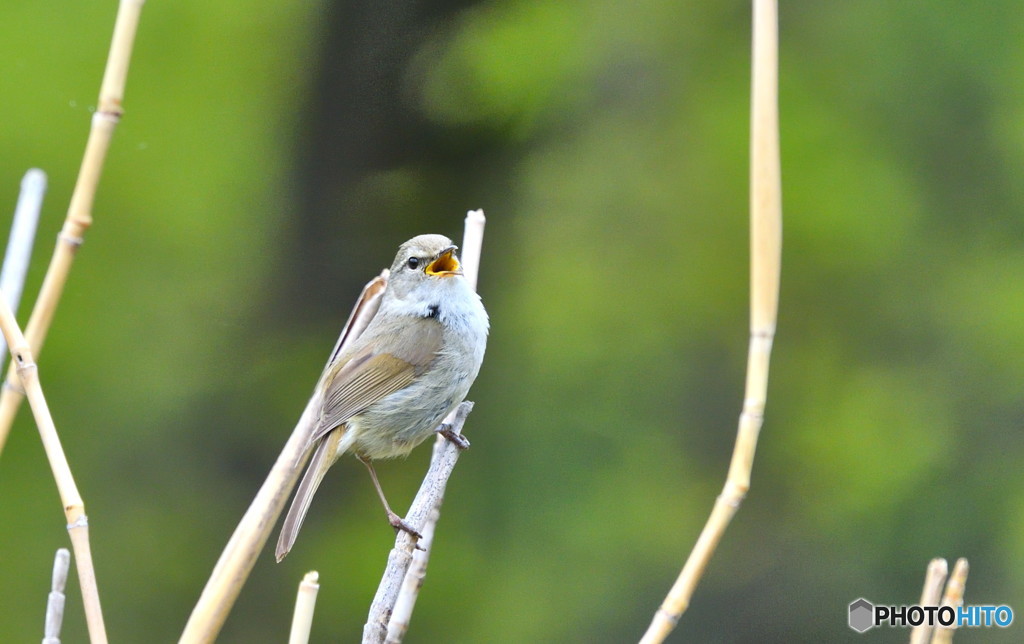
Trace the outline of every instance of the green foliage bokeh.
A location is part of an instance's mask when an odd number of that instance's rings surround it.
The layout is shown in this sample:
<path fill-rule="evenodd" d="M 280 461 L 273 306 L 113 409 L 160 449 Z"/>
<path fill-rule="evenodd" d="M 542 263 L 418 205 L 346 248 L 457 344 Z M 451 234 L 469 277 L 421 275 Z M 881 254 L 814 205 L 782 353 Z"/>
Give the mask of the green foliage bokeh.
<path fill-rule="evenodd" d="M 414 233 L 437 232 L 459 239 L 464 210 L 482 206 L 489 216 L 480 288 L 492 318 L 491 340 L 466 431 L 474 443 L 452 478 L 426 584 L 407 640 L 411 642 L 617 642 L 637 639 L 680 568 L 723 482 L 741 402 L 747 343 L 749 4 L 495 1 L 401 5 L 249 2 L 221 5 L 186 0 L 145 5 L 125 97 L 126 114 L 115 135 L 88 232 L 40 361 L 41 378 L 90 517 L 98 580 L 112 641 L 175 641 L 223 545 L 297 419 L 358 288 Z M 707 572 L 673 641 L 839 641 L 850 637 L 845 606 L 858 596 L 896 605 L 916 600 L 928 559 L 966 557 L 972 562 L 966 601 L 1024 607 L 1024 338 L 1024 46 L 1024 27 L 1016 2 L 803 2 L 782 2 L 780 65 L 785 232 L 781 306 L 765 426 L 748 497 Z M 41 166 L 51 180 L 20 318 L 26 319 L 72 190 L 105 60 L 116 2 L 49 6 L 9 2 L 0 9 L 0 204 L 11 213 L 23 171 Z M 392 540 L 366 475 L 354 460 L 331 471 L 293 553 L 278 566 L 267 549 L 220 637 L 225 642 L 283 641 L 297 585 L 304 571 L 318 569 L 323 580 L 312 641 L 355 640 Z M 0 640 L 39 639 L 53 551 L 67 544 L 58 497 L 29 413 L 23 409 L 0 461 Z M 395 507 L 406 507 L 430 458 L 427 448 L 378 469 Z M 64 641 L 86 638 L 76 578 L 71 577 Z M 1017 641 L 1019 625 L 1005 631 L 961 632 L 957 641 Z M 392 98 L 380 109 L 356 110 L 371 90 Z M 348 18 L 366 30 L 339 42 L 337 26 Z"/>

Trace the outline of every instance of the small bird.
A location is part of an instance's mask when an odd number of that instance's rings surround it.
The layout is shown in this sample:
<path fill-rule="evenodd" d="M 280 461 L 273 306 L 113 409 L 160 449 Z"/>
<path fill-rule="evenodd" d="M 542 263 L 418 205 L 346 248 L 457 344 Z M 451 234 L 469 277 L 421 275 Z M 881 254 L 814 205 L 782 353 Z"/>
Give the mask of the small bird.
<path fill-rule="evenodd" d="M 390 276 L 377 312 L 361 335 L 348 347 L 329 360 L 312 395 L 318 411 L 313 417 L 308 449 L 315 450 L 284 521 L 275 554 L 280 562 L 292 547 L 312 499 L 327 470 L 344 454 L 351 452 L 366 465 L 392 526 L 419 537 L 417 532 L 389 508 L 371 461 L 406 455 L 437 430 L 464 447 L 469 444 L 440 422 L 465 398 L 481 367 L 490 321 L 478 295 L 466 281 L 454 245 L 447 237 L 431 234 L 417 236 L 401 245 L 390 270 Z"/>

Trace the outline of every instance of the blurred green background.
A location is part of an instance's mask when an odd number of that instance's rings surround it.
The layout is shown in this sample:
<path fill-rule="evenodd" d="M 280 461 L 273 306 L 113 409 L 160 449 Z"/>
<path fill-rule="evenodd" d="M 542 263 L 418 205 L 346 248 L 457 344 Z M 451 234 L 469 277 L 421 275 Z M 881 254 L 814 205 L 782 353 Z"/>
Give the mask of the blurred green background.
<path fill-rule="evenodd" d="M 112 642 L 174 642 L 230 533 L 293 427 L 361 285 L 390 261 L 399 242 L 421 232 L 460 237 L 465 210 L 482 206 L 488 215 L 480 288 L 492 318 L 491 340 L 466 431 L 474 443 L 452 478 L 428 575 L 407 642 L 629 642 L 639 638 L 690 549 L 724 480 L 741 403 L 747 344 L 747 174 L 750 8 L 747 2 L 478 2 L 218 3 L 156 0 L 144 8 L 125 98 L 126 113 L 113 142 L 88 233 L 40 361 L 41 377 L 91 519 L 95 564 Z M 781 104 L 785 229 L 781 308 L 766 419 L 750 492 L 672 642 L 861 641 L 845 626 L 848 602 L 913 603 L 930 557 L 970 558 L 967 601 L 1024 607 L 1024 21 L 1018 1 L 793 2 L 781 6 Z M 50 186 L 20 318 L 26 319 L 70 198 L 97 93 L 117 6 L 112 2 L 0 4 L 0 204 L 8 222 L 23 171 L 35 165 L 49 172 Z M 356 641 L 392 540 L 367 475 L 354 459 L 331 470 L 293 553 L 278 566 L 268 546 L 222 633 L 221 642 L 285 641 L 298 580 L 314 567 L 322 577 L 313 641 Z M 60 503 L 30 415 L 23 408 L 0 463 L 0 640 L 40 639 L 53 551 L 68 544 Z M 406 508 L 430 459 L 427 447 L 377 468 L 396 508 Z M 72 577 L 64 641 L 86 640 L 80 595 Z M 957 642 L 1020 641 L 1020 624 L 959 633 Z M 873 641 L 906 641 L 906 630 L 869 634 Z"/>

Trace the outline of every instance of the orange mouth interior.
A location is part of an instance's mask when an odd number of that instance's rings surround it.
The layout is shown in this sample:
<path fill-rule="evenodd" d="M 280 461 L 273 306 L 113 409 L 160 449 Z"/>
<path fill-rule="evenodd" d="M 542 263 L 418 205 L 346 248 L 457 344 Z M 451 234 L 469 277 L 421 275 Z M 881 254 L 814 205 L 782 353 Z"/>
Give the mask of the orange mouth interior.
<path fill-rule="evenodd" d="M 459 274 L 461 266 L 458 260 L 453 254 L 453 250 L 449 250 L 441 255 L 429 265 L 425 269 L 426 274 L 438 276 L 447 276 Z"/>

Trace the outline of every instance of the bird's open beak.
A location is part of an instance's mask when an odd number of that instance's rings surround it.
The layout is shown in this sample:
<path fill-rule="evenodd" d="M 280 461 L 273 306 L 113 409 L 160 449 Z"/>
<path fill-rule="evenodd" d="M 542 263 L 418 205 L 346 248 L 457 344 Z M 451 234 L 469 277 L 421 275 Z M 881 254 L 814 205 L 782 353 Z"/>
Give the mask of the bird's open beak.
<path fill-rule="evenodd" d="M 445 277 L 463 274 L 461 265 L 454 253 L 458 246 L 452 245 L 441 252 L 438 257 L 434 260 L 426 267 L 425 271 L 426 275 Z"/>

